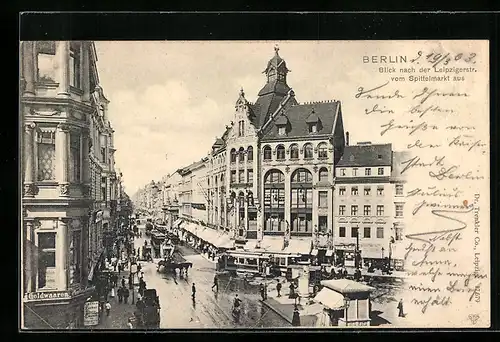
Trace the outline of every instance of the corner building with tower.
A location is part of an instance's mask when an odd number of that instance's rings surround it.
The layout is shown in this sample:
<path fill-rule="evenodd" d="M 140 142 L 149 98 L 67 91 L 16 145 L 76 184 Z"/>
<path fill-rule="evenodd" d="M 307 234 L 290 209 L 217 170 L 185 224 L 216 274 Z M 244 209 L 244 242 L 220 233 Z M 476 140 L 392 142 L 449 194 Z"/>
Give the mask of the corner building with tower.
<path fill-rule="evenodd" d="M 175 229 L 185 230 L 218 249 L 216 241 L 221 243 L 238 268 L 258 271 L 260 261 L 270 258 L 284 270 L 290 265 L 299 261 L 310 261 L 316 264 L 333 264 L 340 258 L 350 258 L 348 253 L 336 253 L 338 243 L 344 248 L 350 239 L 337 240 L 339 232 L 337 174 L 337 166 L 342 162 L 345 151 L 356 150 L 356 146 L 348 146 L 348 134 L 344 130 L 341 102 L 336 100 L 300 104 L 286 80 L 290 71 L 276 46 L 274 56 L 270 59 L 264 71 L 266 81 L 254 104 L 248 101 L 242 88 L 235 104 L 234 118 L 221 137 L 216 139 L 209 155 L 192 165 L 182 168 L 191 172 L 179 172 L 182 177 L 195 177 L 200 163 L 204 163 L 203 174 L 194 185 L 204 196 L 204 206 L 194 203 L 199 208 L 203 208 L 207 212 L 196 217 L 185 215 L 183 209 L 191 204 L 180 199 L 178 220 L 171 220 L 171 226 Z M 392 149 L 389 143 L 384 148 L 384 166 L 390 174 L 392 167 Z M 376 242 L 385 247 L 392 233 L 388 232 Z M 391 226 L 393 221 L 388 217 L 384 225 Z M 378 150 L 363 153 L 376 154 Z M 385 201 L 392 202 L 390 198 L 384 197 Z M 201 224 L 201 229 L 192 227 Z"/>

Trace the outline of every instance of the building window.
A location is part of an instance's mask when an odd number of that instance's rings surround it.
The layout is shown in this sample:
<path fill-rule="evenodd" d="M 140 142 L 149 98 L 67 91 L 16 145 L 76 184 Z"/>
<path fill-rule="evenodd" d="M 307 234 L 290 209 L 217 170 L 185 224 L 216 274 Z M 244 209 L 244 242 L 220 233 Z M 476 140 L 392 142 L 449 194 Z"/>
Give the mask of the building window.
<path fill-rule="evenodd" d="M 101 197 L 102 201 L 106 202 L 107 200 L 107 181 L 106 177 L 102 177 L 101 180 Z"/>
<path fill-rule="evenodd" d="M 106 163 L 107 158 L 106 157 L 107 138 L 107 137 L 108 136 L 102 135 L 101 134 L 100 138 L 101 160 L 102 163 Z"/>
<path fill-rule="evenodd" d="M 309 127 L 309 133 L 316 133 L 317 131 L 317 124 L 310 124 Z"/>
<path fill-rule="evenodd" d="M 320 143 L 318 146 L 318 159 L 327 159 L 328 157 L 328 148 L 326 143 Z"/>
<path fill-rule="evenodd" d="M 240 137 L 244 136 L 244 120 L 240 120 L 242 121 L 239 121 L 238 134 L 239 138 Z"/>
<path fill-rule="evenodd" d="M 363 237 L 366 238 L 370 238 L 371 236 L 371 228 L 369 227 L 364 227 L 364 232 Z"/>
<path fill-rule="evenodd" d="M 328 182 L 328 170 L 325 168 L 321 168 L 319 171 L 319 182 Z"/>
<path fill-rule="evenodd" d="M 364 187 L 364 195 L 366 196 L 370 196 L 371 194 L 371 187 Z"/>
<path fill-rule="evenodd" d="M 328 229 L 327 225 L 328 219 L 328 217 L 326 216 L 319 216 L 318 219 L 319 232 L 323 233 L 327 233 Z"/>
<path fill-rule="evenodd" d="M 286 135 L 286 126 L 279 126 L 278 129 L 278 135 L 282 136 Z"/>
<path fill-rule="evenodd" d="M 293 159 L 298 159 L 299 157 L 299 151 L 298 146 L 294 144 L 290 146 L 290 158 Z"/>
<path fill-rule="evenodd" d="M 247 150 L 247 160 L 250 161 L 248 162 L 253 161 L 253 147 L 251 146 L 249 146 Z"/>
<path fill-rule="evenodd" d="M 394 225 L 395 235 L 395 240 L 400 241 L 402 240 L 403 236 L 403 229 L 402 227 L 398 225 Z"/>
<path fill-rule="evenodd" d="M 313 157 L 313 148 L 312 144 L 308 143 L 304 145 L 304 158 L 307 159 L 312 159 Z"/>
<path fill-rule="evenodd" d="M 266 175 L 265 180 L 265 184 L 279 184 L 284 183 L 284 175 L 281 171 L 277 170 L 272 170 Z"/>
<path fill-rule="evenodd" d="M 79 283 L 81 274 L 81 230 L 73 230 L 70 245 L 70 260 L 72 271 L 72 275 L 70 279 L 72 284 Z"/>
<path fill-rule="evenodd" d="M 384 168 L 378 168 L 378 175 L 384 175 Z"/>
<path fill-rule="evenodd" d="M 264 218 L 265 216 L 264 225 L 264 231 L 283 231 L 286 224 L 285 225 L 284 218 L 284 213 L 265 213 Z"/>
<path fill-rule="evenodd" d="M 239 163 L 244 163 L 244 158 L 245 152 L 243 148 L 244 147 L 240 147 L 239 151 L 238 152 L 239 159 Z"/>
<path fill-rule="evenodd" d="M 69 64 L 70 70 L 70 86 L 78 88 L 81 88 L 81 63 L 80 44 L 71 42 L 70 47 L 70 60 Z"/>
<path fill-rule="evenodd" d="M 353 186 L 351 189 L 351 195 L 354 196 L 358 196 L 358 188 L 357 186 Z"/>
<path fill-rule="evenodd" d="M 284 189 L 274 188 L 266 188 L 268 189 L 264 189 L 264 207 L 267 208 L 284 208 L 285 204 L 285 194 Z"/>
<path fill-rule="evenodd" d="M 346 207 L 345 205 L 339 205 L 339 215 L 345 215 L 345 211 Z"/>
<path fill-rule="evenodd" d="M 239 170 L 238 173 L 238 182 L 240 183 L 244 183 L 244 170 Z"/>
<path fill-rule="evenodd" d="M 236 183 L 236 170 L 232 170 L 230 174 L 230 182 L 232 183 Z"/>
<path fill-rule="evenodd" d="M 377 238 L 384 238 L 384 228 L 382 227 L 377 227 Z"/>
<path fill-rule="evenodd" d="M 283 145 L 279 145 L 276 150 L 277 152 L 277 160 L 285 160 L 285 147 Z"/>
<path fill-rule="evenodd" d="M 383 216 L 384 214 L 384 206 L 382 205 L 377 205 L 377 216 Z"/>
<path fill-rule="evenodd" d="M 403 217 L 403 215 L 404 205 L 402 203 L 399 203 L 395 204 L 395 216 L 398 217 Z"/>
<path fill-rule="evenodd" d="M 80 134 L 70 133 L 70 161 L 69 165 L 70 169 L 70 182 L 75 183 L 79 183 L 81 180 L 80 176 L 81 172 L 81 155 L 80 138 Z"/>
<path fill-rule="evenodd" d="M 300 208 L 304 209 L 306 208 L 311 209 L 312 207 L 312 189 L 308 188 L 294 188 L 292 189 L 291 190 L 291 207 L 294 208 Z"/>
<path fill-rule="evenodd" d="M 364 205 L 364 216 L 370 216 L 371 214 L 371 205 Z"/>
<path fill-rule="evenodd" d="M 365 168 L 365 176 L 370 176 L 371 174 L 371 168 Z"/>
<path fill-rule="evenodd" d="M 403 195 L 403 184 L 396 184 L 396 195 L 401 196 Z"/>
<path fill-rule="evenodd" d="M 344 187 L 340 187 L 339 190 L 339 196 L 345 196 L 346 190 L 346 188 Z"/>
<path fill-rule="evenodd" d="M 38 250 L 39 254 L 38 261 L 38 288 L 56 288 L 55 279 L 56 274 L 55 270 L 56 264 L 56 233 L 47 232 L 45 233 L 38 233 Z"/>
<path fill-rule="evenodd" d="M 295 171 L 292 177 L 292 183 L 312 183 L 312 176 L 311 172 L 306 169 L 299 169 Z"/>
<path fill-rule="evenodd" d="M 41 132 L 37 134 L 37 147 L 38 153 L 37 163 L 38 173 L 37 177 L 38 181 L 48 181 L 55 180 L 55 132 Z"/>
<path fill-rule="evenodd" d="M 233 147 L 233 149 L 231 149 L 230 156 L 230 162 L 232 163 L 236 163 L 236 151 Z"/>
<path fill-rule="evenodd" d="M 379 196 L 383 196 L 384 194 L 384 190 L 383 186 L 379 186 L 378 188 L 377 186 L 377 195 Z"/>
<path fill-rule="evenodd" d="M 358 227 L 351 227 L 351 237 L 356 238 L 354 237 L 358 237 Z"/>
<path fill-rule="evenodd" d="M 266 146 L 263 148 L 264 160 L 270 160 L 272 159 L 271 155 L 272 153 L 271 148 L 270 146 Z"/>
<path fill-rule="evenodd" d="M 253 183 L 253 169 L 248 169 L 247 172 L 247 183 Z"/>
<path fill-rule="evenodd" d="M 356 205 L 351 205 L 351 216 L 357 216 L 358 212 L 358 206 Z"/>
<path fill-rule="evenodd" d="M 322 208 L 327 208 L 328 206 L 328 192 L 326 191 L 319 191 L 318 193 L 319 203 L 319 207 Z"/>
<path fill-rule="evenodd" d="M 45 83 L 55 83 L 56 78 L 55 75 L 55 59 L 56 49 L 54 41 L 36 41 L 37 57 L 37 78 L 38 82 Z"/>
<path fill-rule="evenodd" d="M 358 169 L 357 168 L 353 168 L 352 171 L 352 176 L 357 176 L 357 173 Z"/>
<path fill-rule="evenodd" d="M 339 237 L 346 237 L 346 228 L 344 227 L 339 227 Z"/>

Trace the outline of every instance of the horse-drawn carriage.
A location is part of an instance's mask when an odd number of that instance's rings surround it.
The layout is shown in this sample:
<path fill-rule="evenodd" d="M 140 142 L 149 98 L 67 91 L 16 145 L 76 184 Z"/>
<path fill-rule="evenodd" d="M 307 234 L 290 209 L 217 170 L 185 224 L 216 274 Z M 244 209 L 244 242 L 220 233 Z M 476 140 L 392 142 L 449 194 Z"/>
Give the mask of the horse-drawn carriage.
<path fill-rule="evenodd" d="M 192 268 L 192 263 L 187 261 L 186 259 L 182 257 L 179 253 L 174 251 L 174 253 L 170 256 L 168 256 L 158 262 L 157 270 L 161 272 L 162 271 L 169 273 L 175 273 L 178 268 L 179 272 L 183 271 L 187 272 L 187 269 Z"/>

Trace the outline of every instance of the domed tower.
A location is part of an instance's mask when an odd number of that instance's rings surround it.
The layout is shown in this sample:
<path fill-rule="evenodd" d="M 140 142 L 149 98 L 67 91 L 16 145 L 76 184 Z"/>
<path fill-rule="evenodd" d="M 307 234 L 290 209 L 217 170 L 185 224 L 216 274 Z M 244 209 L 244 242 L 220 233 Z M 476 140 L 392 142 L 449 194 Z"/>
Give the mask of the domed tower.
<path fill-rule="evenodd" d="M 262 72 L 266 75 L 267 81 L 263 88 L 259 91 L 257 100 L 252 108 L 253 111 L 257 119 L 258 127 L 262 127 L 272 113 L 277 109 L 281 102 L 287 95 L 291 88 L 287 85 L 287 74 L 292 71 L 288 69 L 285 61 L 279 54 L 279 47 L 275 45 L 275 55 L 268 61 L 266 69 Z M 287 105 L 292 105 L 297 104 L 295 98 L 292 98 Z"/>

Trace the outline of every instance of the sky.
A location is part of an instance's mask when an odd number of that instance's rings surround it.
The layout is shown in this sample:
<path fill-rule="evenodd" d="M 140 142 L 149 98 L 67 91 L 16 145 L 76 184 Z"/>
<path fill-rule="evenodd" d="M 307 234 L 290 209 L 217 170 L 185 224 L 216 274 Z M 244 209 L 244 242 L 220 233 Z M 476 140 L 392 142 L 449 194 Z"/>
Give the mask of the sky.
<path fill-rule="evenodd" d="M 367 104 L 354 96 L 361 85 L 367 89 L 380 85 L 388 80 L 389 75 L 377 71 L 381 64 L 363 64 L 363 55 L 407 55 L 413 59 L 418 48 L 408 49 L 404 42 L 290 41 L 218 42 L 118 41 L 96 41 L 100 83 L 109 102 L 109 118 L 114 129 L 115 158 L 116 166 L 122 172 L 126 191 L 131 195 L 139 188 L 152 180 L 156 180 L 207 155 L 216 137 L 221 137 L 225 127 L 233 119 L 235 102 L 238 98 L 240 89 L 244 89 L 246 99 L 254 103 L 258 92 L 267 81 L 263 72 L 269 59 L 273 57 L 275 44 L 279 46 L 279 53 L 291 71 L 288 75 L 287 83 L 294 91 L 299 102 L 341 100 L 344 123 L 344 129 L 350 133 L 351 144 L 358 141 L 389 142 L 390 134 L 380 136 L 380 125 L 388 121 L 381 115 L 365 115 Z M 398 141 L 392 141 L 397 149 Z"/>

